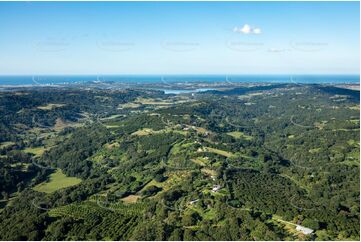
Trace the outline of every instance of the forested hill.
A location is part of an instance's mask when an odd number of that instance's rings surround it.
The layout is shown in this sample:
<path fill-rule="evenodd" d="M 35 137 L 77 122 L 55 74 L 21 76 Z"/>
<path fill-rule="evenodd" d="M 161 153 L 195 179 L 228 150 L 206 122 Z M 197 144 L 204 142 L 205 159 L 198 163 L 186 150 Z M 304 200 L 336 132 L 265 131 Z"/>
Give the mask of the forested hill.
<path fill-rule="evenodd" d="M 228 90 L 191 94 L 167 95 L 160 91 L 142 90 L 56 89 L 30 90 L 0 93 L 0 240 L 297 240 L 360 240 L 360 209 L 359 202 L 360 130 L 358 92 L 322 85 L 270 84 L 272 85 L 235 88 L 229 86 Z"/>
<path fill-rule="evenodd" d="M 214 90 L 207 91 L 206 93 L 221 95 L 242 95 L 251 92 L 260 91 L 264 91 L 271 90 L 277 88 L 285 88 L 293 85 L 287 84 L 270 84 L 266 85 L 254 86 L 248 87 L 244 87 L 234 88 L 227 90 L 222 91 Z"/>
<path fill-rule="evenodd" d="M 361 101 L 360 100 L 360 90 L 354 90 L 343 88 L 336 87 L 330 86 L 324 86 L 318 85 L 317 87 L 318 89 L 331 95 L 344 95 L 351 98 L 357 102 Z"/>

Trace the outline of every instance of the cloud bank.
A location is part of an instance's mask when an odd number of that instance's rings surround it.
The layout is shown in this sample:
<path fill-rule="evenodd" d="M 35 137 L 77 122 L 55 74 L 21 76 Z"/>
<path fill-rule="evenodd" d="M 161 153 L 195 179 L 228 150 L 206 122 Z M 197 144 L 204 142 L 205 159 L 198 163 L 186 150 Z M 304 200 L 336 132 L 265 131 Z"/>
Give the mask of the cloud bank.
<path fill-rule="evenodd" d="M 244 24 L 243 27 L 237 27 L 237 26 L 233 28 L 233 32 L 237 33 L 248 34 L 261 34 L 262 32 L 260 28 L 251 26 L 247 24 Z"/>

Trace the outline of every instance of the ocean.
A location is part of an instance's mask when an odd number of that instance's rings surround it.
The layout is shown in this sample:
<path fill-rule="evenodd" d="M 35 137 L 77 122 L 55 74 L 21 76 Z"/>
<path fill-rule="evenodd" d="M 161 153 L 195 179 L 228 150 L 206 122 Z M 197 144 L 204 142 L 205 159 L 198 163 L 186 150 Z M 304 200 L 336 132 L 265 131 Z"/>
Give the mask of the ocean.
<path fill-rule="evenodd" d="M 83 83 L 94 81 L 105 82 L 141 83 L 164 83 L 187 82 L 210 82 L 208 83 L 217 82 L 251 82 L 258 83 L 256 82 L 283 83 L 302 83 L 306 84 L 319 83 L 334 83 L 341 84 L 345 83 L 356 84 L 360 82 L 360 75 L 277 75 L 227 75 L 229 76 L 221 75 L 163 75 L 165 76 L 157 75 L 51 75 L 45 75 L 33 76 L 29 75 L 23 76 L 14 76 L 0 76 L 0 85 L 35 85 L 60 84 Z"/>

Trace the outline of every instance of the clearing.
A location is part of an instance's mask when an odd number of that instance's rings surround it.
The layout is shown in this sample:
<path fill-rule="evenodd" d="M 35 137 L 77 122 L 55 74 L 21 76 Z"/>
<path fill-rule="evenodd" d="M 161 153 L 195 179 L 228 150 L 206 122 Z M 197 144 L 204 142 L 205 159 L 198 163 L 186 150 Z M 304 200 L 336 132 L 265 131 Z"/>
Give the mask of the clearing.
<path fill-rule="evenodd" d="M 57 108 L 59 108 L 65 106 L 65 104 L 50 103 L 44 106 L 38 106 L 37 109 L 44 110 L 51 110 Z"/>
<path fill-rule="evenodd" d="M 43 154 L 46 150 L 46 148 L 42 146 L 41 147 L 37 147 L 29 148 L 24 149 L 24 152 L 27 153 L 33 154 L 37 157 L 39 157 L 43 155 Z"/>
<path fill-rule="evenodd" d="M 52 173 L 49 178 L 49 181 L 36 185 L 33 189 L 34 190 L 39 192 L 50 193 L 51 193 L 60 189 L 65 188 L 79 184 L 82 180 L 78 178 L 74 177 L 68 177 L 63 173 L 61 169 L 57 169 L 56 172 Z"/>
<path fill-rule="evenodd" d="M 141 198 L 141 196 L 137 195 L 130 195 L 121 199 L 123 202 L 128 204 L 131 203 L 136 203 L 139 198 Z"/>
<path fill-rule="evenodd" d="M 247 140 L 251 140 L 254 138 L 251 136 L 247 135 L 242 132 L 238 131 L 234 131 L 232 132 L 228 132 L 227 134 L 237 139 L 243 138 L 243 139 Z"/>
<path fill-rule="evenodd" d="M 222 150 L 209 147 L 204 147 L 204 149 L 202 149 L 206 152 L 209 152 L 224 156 L 228 158 L 229 157 L 233 156 L 233 153 Z"/>

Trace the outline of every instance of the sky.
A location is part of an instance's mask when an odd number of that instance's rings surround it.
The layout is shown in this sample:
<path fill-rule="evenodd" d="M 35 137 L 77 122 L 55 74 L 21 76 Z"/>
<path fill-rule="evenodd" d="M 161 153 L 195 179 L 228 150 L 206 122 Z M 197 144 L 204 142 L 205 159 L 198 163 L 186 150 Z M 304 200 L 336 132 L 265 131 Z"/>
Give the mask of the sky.
<path fill-rule="evenodd" d="M 0 75 L 55 74 L 63 75 L 86 74 L 132 74 L 136 75 L 151 74 L 248 74 L 359 74 L 360 58 L 360 29 L 359 2 L 0 2 Z"/>

